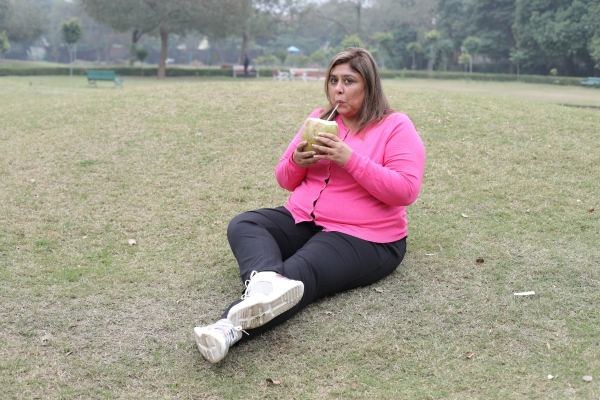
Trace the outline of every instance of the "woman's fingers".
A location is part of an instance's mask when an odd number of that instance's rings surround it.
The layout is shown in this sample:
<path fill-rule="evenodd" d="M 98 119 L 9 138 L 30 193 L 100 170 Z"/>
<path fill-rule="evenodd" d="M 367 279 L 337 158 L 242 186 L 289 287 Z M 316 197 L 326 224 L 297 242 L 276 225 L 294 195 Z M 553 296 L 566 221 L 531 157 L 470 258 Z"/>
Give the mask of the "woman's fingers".
<path fill-rule="evenodd" d="M 295 151 L 292 156 L 293 160 L 297 165 L 306 167 L 314 164 L 319 161 L 313 157 L 317 153 L 314 151 L 306 151 L 308 152 L 303 151 L 304 147 L 307 145 L 307 141 L 301 141 L 297 146 Z"/>
<path fill-rule="evenodd" d="M 349 146 L 334 135 L 326 133 L 319 133 L 319 136 L 314 139 L 320 144 L 313 145 L 314 149 L 322 154 L 316 154 L 314 158 L 330 160 L 342 166 L 346 164 L 350 157 L 353 151 Z"/>

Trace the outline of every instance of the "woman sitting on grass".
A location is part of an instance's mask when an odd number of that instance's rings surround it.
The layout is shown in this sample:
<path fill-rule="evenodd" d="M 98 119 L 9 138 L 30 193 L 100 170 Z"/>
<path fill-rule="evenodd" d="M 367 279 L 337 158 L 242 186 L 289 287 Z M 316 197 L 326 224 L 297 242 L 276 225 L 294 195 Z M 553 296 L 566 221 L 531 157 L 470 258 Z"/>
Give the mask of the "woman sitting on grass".
<path fill-rule="evenodd" d="M 250 338 L 286 321 L 316 299 L 343 291 L 372 284 L 393 272 L 401 262 L 406 252 L 407 221 L 405 208 L 416 200 L 421 186 L 425 157 L 422 141 L 408 117 L 391 109 L 384 95 L 376 63 L 368 51 L 358 48 L 348 48 L 336 55 L 328 66 L 325 90 L 329 106 L 314 111 L 309 117 L 327 118 L 333 113 L 339 129 L 338 136 L 328 133 L 320 133 L 313 148 L 319 152 L 303 150 L 307 143 L 297 133 L 275 169 L 276 179 L 282 187 L 292 192 L 285 207 L 250 211 L 235 217 L 228 226 L 228 240 L 239 265 L 241 278 L 246 282 L 246 289 L 241 299 L 231 304 L 215 324 L 194 329 L 195 339 L 201 354 L 212 363 L 218 362 L 227 354 L 229 347 L 243 338 Z"/>

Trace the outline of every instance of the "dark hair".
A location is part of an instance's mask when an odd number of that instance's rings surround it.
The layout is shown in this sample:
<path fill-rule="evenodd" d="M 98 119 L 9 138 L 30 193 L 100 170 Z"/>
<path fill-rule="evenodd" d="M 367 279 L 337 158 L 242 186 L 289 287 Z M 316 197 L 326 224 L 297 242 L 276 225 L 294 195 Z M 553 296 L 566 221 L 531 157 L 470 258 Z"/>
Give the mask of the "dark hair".
<path fill-rule="evenodd" d="M 327 118 L 331 113 L 335 107 L 331 103 L 331 99 L 329 93 L 329 86 L 332 69 L 337 65 L 348 64 L 351 69 L 362 76 L 365 86 L 365 96 L 364 103 L 359 112 L 355 133 L 361 133 L 367 126 L 380 121 L 386 116 L 393 112 L 384 94 L 377 65 L 372 55 L 366 49 L 360 48 L 352 47 L 345 49 L 339 53 L 331 60 L 326 73 L 325 92 L 330 105 L 322 110 L 320 118 Z"/>

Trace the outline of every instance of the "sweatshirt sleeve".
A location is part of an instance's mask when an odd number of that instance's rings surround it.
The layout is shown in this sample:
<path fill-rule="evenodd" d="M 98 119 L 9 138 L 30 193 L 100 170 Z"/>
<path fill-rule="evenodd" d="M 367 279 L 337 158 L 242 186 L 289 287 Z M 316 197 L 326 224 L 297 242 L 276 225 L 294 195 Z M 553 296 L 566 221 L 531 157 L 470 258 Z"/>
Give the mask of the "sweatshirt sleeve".
<path fill-rule="evenodd" d="M 378 164 L 367 157 L 354 151 L 349 160 L 343 167 L 362 186 L 373 196 L 379 200 L 392 206 L 408 206 L 415 201 L 419 193 L 422 181 L 425 159 L 425 152 L 423 144 L 414 126 L 408 117 L 402 114 L 395 114 L 394 118 L 384 122 L 380 128 L 391 132 L 382 132 L 381 136 L 386 139 L 383 149 L 383 164 Z"/>
<path fill-rule="evenodd" d="M 307 169 L 296 164 L 292 157 L 297 145 L 301 142 L 302 126 L 287 148 L 276 167 L 275 172 L 276 180 L 281 187 L 289 191 L 293 191 L 304 179 L 306 175 Z M 316 109 L 306 118 L 314 117 L 318 117 L 321 109 Z"/>

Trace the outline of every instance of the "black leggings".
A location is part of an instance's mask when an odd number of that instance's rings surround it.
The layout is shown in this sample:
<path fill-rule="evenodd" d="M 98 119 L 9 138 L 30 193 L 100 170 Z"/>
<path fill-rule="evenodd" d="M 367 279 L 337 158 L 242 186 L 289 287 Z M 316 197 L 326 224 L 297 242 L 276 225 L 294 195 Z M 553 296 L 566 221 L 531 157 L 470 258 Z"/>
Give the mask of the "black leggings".
<path fill-rule="evenodd" d="M 401 262 L 406 252 L 406 238 L 390 243 L 373 243 L 340 232 L 323 232 L 321 227 L 312 222 L 304 222 L 296 224 L 290 212 L 282 206 L 274 209 L 262 209 L 246 212 L 233 218 L 228 227 L 227 235 L 232 251 L 238 262 L 240 270 L 240 275 L 243 281 L 250 279 L 252 271 L 274 271 L 290 279 L 302 281 L 304 285 L 304 294 L 299 304 L 256 329 L 248 330 L 250 337 L 259 334 L 280 324 L 293 316 L 316 299 L 343 291 L 373 284 L 393 272 Z M 229 306 L 221 318 L 226 318 L 230 308 L 242 300 L 238 300 Z"/>

